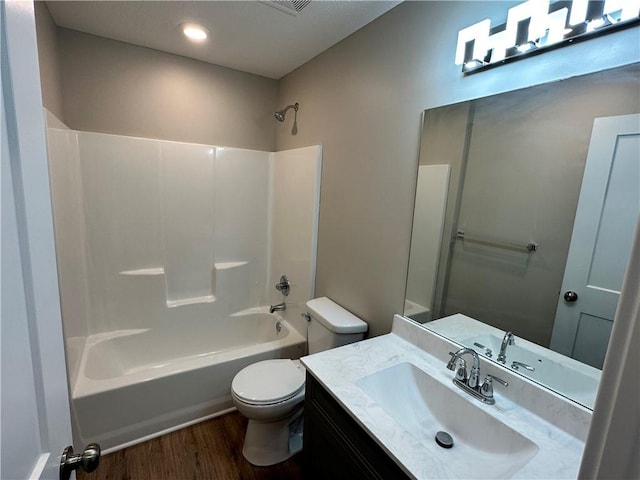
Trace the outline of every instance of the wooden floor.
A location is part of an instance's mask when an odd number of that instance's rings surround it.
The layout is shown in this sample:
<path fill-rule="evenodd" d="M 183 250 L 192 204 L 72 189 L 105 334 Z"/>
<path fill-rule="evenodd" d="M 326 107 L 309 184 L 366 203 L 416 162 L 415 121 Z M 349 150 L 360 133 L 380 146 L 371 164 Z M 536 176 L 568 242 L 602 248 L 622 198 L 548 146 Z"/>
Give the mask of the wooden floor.
<path fill-rule="evenodd" d="M 247 420 L 238 413 L 233 412 L 157 438 L 102 457 L 99 468 L 91 474 L 82 473 L 77 476 L 79 480 L 193 480 L 198 479 L 219 480 L 302 480 L 301 455 L 299 454 L 278 465 L 270 467 L 254 467 L 245 460 L 241 452 Z"/>

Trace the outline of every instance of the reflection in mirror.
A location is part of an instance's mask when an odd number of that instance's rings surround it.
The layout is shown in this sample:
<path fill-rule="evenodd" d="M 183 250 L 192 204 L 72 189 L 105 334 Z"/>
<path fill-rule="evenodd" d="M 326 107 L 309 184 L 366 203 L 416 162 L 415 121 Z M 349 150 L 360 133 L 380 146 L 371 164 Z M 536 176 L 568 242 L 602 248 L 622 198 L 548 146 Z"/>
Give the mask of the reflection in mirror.
<path fill-rule="evenodd" d="M 506 346 L 505 366 L 591 408 L 604 357 L 640 205 L 640 64 L 636 64 L 425 111 L 404 315 L 484 354 L 489 349 L 496 361 L 505 332 L 514 332 L 515 344 Z M 580 378 L 589 377 L 587 384 L 567 390 L 558 378 Z M 575 393 L 582 388 L 593 390 L 591 394 Z"/>

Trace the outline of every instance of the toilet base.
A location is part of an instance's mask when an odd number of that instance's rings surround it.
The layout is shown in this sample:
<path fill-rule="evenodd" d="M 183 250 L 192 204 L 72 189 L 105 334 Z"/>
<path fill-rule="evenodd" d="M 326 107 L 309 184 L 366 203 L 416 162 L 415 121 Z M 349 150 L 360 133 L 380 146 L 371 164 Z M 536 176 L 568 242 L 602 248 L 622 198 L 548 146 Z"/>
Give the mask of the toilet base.
<path fill-rule="evenodd" d="M 302 448 L 301 434 L 302 430 L 302 419 L 303 407 L 299 407 L 293 414 L 284 419 L 273 422 L 263 422 L 249 419 L 242 452 L 245 459 L 250 463 L 256 466 L 268 466 L 283 462 L 299 452 Z"/>

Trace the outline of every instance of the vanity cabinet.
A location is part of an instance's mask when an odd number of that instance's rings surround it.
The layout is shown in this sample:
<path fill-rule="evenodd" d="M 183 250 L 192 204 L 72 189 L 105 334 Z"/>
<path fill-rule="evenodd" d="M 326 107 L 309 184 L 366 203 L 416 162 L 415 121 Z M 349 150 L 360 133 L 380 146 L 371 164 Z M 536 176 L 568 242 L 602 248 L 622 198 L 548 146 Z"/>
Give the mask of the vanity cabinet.
<path fill-rule="evenodd" d="M 357 423 L 318 382 L 313 376 L 307 373 L 306 382 L 304 424 L 303 473 L 305 480 L 356 480 L 365 479 L 386 480 L 405 479 L 409 478 L 378 444 Z"/>

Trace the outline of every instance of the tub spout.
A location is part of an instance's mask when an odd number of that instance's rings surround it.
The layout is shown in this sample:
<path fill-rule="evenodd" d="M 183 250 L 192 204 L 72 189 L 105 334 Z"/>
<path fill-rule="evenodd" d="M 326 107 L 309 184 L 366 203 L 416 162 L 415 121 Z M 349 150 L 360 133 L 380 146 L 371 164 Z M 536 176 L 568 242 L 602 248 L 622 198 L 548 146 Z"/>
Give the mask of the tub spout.
<path fill-rule="evenodd" d="M 285 302 L 282 302 L 282 303 L 275 305 L 271 305 L 270 308 L 270 313 L 273 313 L 277 311 L 284 311 L 286 310 L 286 306 Z"/>

